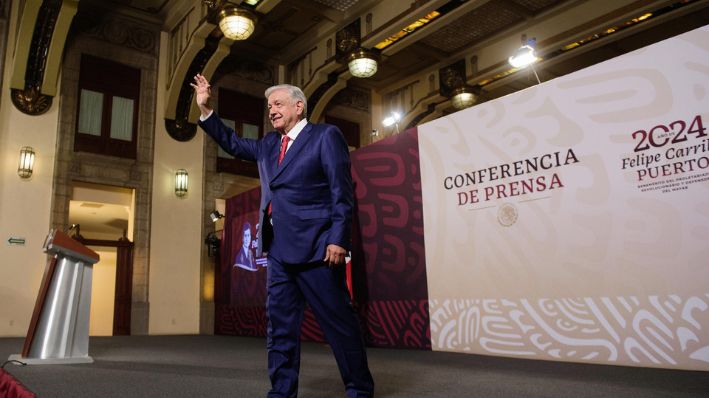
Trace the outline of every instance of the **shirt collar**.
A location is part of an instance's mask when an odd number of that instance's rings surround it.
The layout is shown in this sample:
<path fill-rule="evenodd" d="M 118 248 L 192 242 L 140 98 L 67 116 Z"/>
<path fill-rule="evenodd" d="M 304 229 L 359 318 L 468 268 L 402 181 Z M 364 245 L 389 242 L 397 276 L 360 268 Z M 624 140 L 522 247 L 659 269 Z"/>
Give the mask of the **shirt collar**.
<path fill-rule="evenodd" d="M 299 122 L 286 134 L 290 139 L 292 141 L 294 141 L 303 129 L 307 124 L 308 123 L 306 118 L 299 120 Z"/>

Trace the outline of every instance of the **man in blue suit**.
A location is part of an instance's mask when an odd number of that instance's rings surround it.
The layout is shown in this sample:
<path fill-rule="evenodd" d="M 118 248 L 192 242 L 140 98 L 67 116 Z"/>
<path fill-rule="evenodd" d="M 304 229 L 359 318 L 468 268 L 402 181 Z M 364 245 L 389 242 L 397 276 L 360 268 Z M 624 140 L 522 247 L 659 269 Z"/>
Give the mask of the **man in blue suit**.
<path fill-rule="evenodd" d="M 369 369 L 361 331 L 346 288 L 344 273 L 345 256 L 350 246 L 351 225 L 354 199 L 348 148 L 342 134 L 337 127 L 325 124 L 312 124 L 307 122 L 307 100 L 300 88 L 289 85 L 278 85 L 265 90 L 269 118 L 275 130 L 258 140 L 240 138 L 233 130 L 223 124 L 209 105 L 210 86 L 206 78 L 198 74 L 193 85 L 196 100 L 201 112 L 200 125 L 225 151 L 239 158 L 257 162 L 261 184 L 261 196 L 257 256 L 268 253 L 267 292 L 267 332 L 268 366 L 272 387 L 267 397 L 297 397 L 300 358 L 300 333 L 305 303 L 309 303 L 334 353 L 345 388 L 347 397 L 372 397 L 374 385 Z"/>

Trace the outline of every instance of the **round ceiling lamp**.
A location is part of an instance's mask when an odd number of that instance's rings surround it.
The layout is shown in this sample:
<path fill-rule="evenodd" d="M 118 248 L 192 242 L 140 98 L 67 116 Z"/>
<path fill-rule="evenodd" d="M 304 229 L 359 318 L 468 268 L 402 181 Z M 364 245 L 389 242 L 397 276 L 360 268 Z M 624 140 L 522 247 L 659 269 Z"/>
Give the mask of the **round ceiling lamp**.
<path fill-rule="evenodd" d="M 233 40 L 245 40 L 252 34 L 255 28 L 256 16 L 247 10 L 230 5 L 228 5 L 219 12 L 219 25 L 220 29 L 227 38 Z"/>
<path fill-rule="evenodd" d="M 454 91 L 451 99 L 452 105 L 455 109 L 459 109 L 459 110 L 467 108 L 471 106 L 475 103 L 476 98 L 475 94 L 470 91 L 467 87 L 459 87 Z"/>
<path fill-rule="evenodd" d="M 367 78 L 373 76 L 377 71 L 378 65 L 375 54 L 362 48 L 350 54 L 348 66 L 351 74 L 356 77 L 363 78 Z"/>

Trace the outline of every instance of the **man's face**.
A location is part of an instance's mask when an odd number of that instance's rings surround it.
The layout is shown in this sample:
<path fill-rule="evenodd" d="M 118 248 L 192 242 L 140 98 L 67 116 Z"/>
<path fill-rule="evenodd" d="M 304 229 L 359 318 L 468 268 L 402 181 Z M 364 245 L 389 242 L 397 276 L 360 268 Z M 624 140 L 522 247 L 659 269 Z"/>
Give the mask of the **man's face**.
<path fill-rule="evenodd" d="M 251 233 L 250 229 L 246 229 L 243 233 L 243 245 L 246 249 L 250 245 L 251 239 Z"/>
<path fill-rule="evenodd" d="M 303 111 L 303 101 L 296 101 L 290 97 L 285 89 L 273 91 L 268 98 L 268 102 L 269 118 L 274 128 L 283 134 L 284 134 L 291 130 L 298 122 Z"/>

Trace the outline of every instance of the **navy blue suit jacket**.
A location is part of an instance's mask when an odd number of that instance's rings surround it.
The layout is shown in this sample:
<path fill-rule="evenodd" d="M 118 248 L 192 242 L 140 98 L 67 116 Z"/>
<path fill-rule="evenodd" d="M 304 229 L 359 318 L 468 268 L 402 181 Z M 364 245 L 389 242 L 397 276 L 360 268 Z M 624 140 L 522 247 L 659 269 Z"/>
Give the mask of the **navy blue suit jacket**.
<path fill-rule="evenodd" d="M 281 134 L 273 130 L 258 140 L 241 138 L 230 128 L 222 123 L 215 112 L 210 117 L 199 124 L 225 151 L 238 158 L 257 162 L 261 185 L 261 194 L 257 256 L 261 256 L 265 252 L 284 263 L 293 264 L 303 264 L 324 260 L 327 244 L 334 244 L 350 250 L 352 216 L 354 199 L 348 147 L 340 130 L 336 126 L 325 124 L 307 124 L 288 150 L 280 166 L 278 162 Z M 267 210 L 271 202 L 273 226 L 268 222 Z"/>

